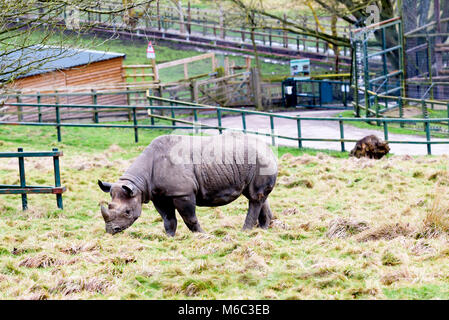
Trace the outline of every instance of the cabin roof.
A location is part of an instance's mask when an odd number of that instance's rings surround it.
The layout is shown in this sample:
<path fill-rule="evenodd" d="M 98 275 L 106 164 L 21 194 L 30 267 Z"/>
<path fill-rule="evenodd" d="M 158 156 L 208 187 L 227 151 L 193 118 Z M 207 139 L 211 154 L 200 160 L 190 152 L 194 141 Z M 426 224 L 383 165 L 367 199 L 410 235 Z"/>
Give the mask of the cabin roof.
<path fill-rule="evenodd" d="M 22 78 L 54 71 L 68 69 L 93 63 L 120 57 L 126 58 L 125 53 L 106 52 L 93 50 L 39 45 L 35 45 L 8 54 L 0 58 L 0 70 L 5 75 L 0 75 L 0 80 L 7 80 L 8 76 L 20 67 L 24 68 L 24 73 L 19 75 L 17 78 Z"/>

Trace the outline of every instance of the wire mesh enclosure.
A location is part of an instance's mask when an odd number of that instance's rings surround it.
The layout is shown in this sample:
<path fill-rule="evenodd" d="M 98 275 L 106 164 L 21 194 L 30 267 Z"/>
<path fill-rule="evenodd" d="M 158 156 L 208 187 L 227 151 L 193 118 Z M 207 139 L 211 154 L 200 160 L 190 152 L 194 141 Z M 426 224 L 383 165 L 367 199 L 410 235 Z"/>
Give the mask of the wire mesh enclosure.
<path fill-rule="evenodd" d="M 423 99 L 449 100 L 449 0 L 403 0 L 402 12 L 404 29 L 405 43 L 405 71 L 407 79 L 407 96 L 414 98 Z"/>
<path fill-rule="evenodd" d="M 375 99 L 375 95 L 403 96 L 404 92 L 404 71 L 402 24 L 400 17 L 396 17 L 367 27 L 356 29 L 351 33 L 351 39 L 353 46 L 353 61 L 352 72 L 353 76 L 352 80 L 355 87 L 356 112 L 357 116 L 361 116 L 361 110 L 364 110 L 367 117 L 375 114 L 374 109 L 380 105 L 386 110 L 397 107 L 397 105 L 393 105 L 386 99 Z"/>

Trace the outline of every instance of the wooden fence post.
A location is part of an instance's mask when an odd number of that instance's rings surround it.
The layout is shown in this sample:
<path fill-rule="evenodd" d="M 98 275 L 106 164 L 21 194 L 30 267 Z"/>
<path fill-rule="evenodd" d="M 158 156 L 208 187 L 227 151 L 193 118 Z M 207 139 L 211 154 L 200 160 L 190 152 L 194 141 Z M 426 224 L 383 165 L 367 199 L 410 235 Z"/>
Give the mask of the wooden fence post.
<path fill-rule="evenodd" d="M 222 14 L 220 14 L 219 19 L 219 23 L 220 35 L 221 39 L 225 39 L 224 28 L 224 18 Z"/>
<path fill-rule="evenodd" d="M 286 48 L 288 48 L 288 40 L 287 35 L 289 33 L 285 30 L 283 30 L 283 46 Z M 284 14 L 284 20 L 287 20 L 287 17 L 285 13 Z M 283 27 L 286 28 L 285 22 L 284 24 L 283 22 Z"/>
<path fill-rule="evenodd" d="M 212 68 L 211 72 L 215 72 L 215 70 L 217 67 L 217 62 L 215 56 L 215 54 L 213 54 L 211 58 L 211 62 Z"/>
<path fill-rule="evenodd" d="M 188 16 L 187 19 L 188 21 L 187 26 L 187 30 L 188 34 L 191 34 L 191 5 L 190 1 L 188 1 L 188 5 L 187 12 Z"/>
<path fill-rule="evenodd" d="M 254 104 L 257 110 L 258 109 L 262 109 L 262 104 L 261 87 L 260 78 L 258 70 L 256 67 L 252 67 L 254 68 L 251 68 L 251 73 L 250 80 L 254 98 Z"/>
<path fill-rule="evenodd" d="M 199 93 L 198 82 L 196 80 L 192 80 L 191 83 L 191 88 L 192 102 L 197 103 L 198 103 Z"/>
<path fill-rule="evenodd" d="M 161 23 L 160 8 L 160 1 L 158 0 L 156 2 L 157 17 L 158 25 L 158 29 L 160 32 L 161 28 Z"/>
<path fill-rule="evenodd" d="M 225 76 L 226 76 L 230 75 L 229 68 L 229 58 L 226 56 L 224 59 L 224 66 Z"/>
<path fill-rule="evenodd" d="M 203 35 L 204 37 L 207 33 L 207 20 L 206 16 L 203 16 Z"/>
<path fill-rule="evenodd" d="M 251 68 L 251 61 L 252 63 L 251 57 L 246 57 L 245 61 L 246 71 L 249 72 Z"/>
<path fill-rule="evenodd" d="M 272 31 L 273 30 L 269 29 L 269 43 L 270 49 L 272 46 Z"/>
<path fill-rule="evenodd" d="M 184 75 L 184 79 L 188 79 L 189 78 L 188 69 L 188 64 L 186 63 L 183 64 Z"/>

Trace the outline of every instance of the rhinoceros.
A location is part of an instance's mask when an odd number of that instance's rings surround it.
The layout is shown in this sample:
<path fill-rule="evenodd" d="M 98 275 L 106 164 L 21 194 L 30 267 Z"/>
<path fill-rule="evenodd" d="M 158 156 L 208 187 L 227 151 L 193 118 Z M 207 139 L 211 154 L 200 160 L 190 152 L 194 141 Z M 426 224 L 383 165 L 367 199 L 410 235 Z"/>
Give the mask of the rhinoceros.
<path fill-rule="evenodd" d="M 131 226 L 141 214 L 142 205 L 151 201 L 163 220 L 165 231 L 169 236 L 174 236 L 177 228 L 176 209 L 191 232 L 204 232 L 199 223 L 195 211 L 196 206 L 214 207 L 229 204 L 243 194 L 249 200 L 249 207 L 243 227 L 244 230 L 253 228 L 258 223 L 259 227 L 267 229 L 273 216 L 267 198 L 275 185 L 278 170 L 276 158 L 268 145 L 260 140 L 245 134 L 230 133 L 213 136 L 165 135 L 154 139 L 151 143 L 114 184 L 98 180 L 99 187 L 105 192 L 109 192 L 112 199 L 107 208 L 101 205 L 101 212 L 105 221 L 107 233 L 115 234 Z"/>

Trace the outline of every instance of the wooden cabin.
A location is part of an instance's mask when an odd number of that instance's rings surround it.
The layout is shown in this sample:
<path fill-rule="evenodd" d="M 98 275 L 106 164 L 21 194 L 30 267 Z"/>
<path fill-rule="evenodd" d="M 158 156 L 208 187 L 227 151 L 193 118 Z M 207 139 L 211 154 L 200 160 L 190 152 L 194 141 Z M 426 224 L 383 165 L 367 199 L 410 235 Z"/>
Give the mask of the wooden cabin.
<path fill-rule="evenodd" d="M 117 91 L 122 90 L 124 82 L 123 69 L 123 61 L 125 57 L 124 53 L 105 52 L 92 50 L 64 48 L 45 46 L 38 50 L 32 49 L 27 52 L 17 52 L 17 63 L 28 64 L 32 61 L 36 61 L 36 65 L 31 68 L 24 74 L 17 77 L 9 86 L 14 92 L 25 94 L 41 94 L 40 103 L 78 104 L 94 104 L 94 98 L 89 95 L 76 95 L 59 97 L 51 96 L 52 93 L 89 92 L 95 90 L 99 92 L 104 91 Z M 97 95 L 96 100 L 97 104 L 110 105 L 127 105 L 127 95 Z M 23 96 L 20 101 L 24 103 L 37 103 L 37 98 Z M 69 111 L 75 111 L 66 109 L 66 117 L 70 117 Z M 6 102 L 19 102 L 12 98 Z M 30 118 L 25 115 L 24 120 L 35 120 Z M 31 108 L 25 107 L 24 111 L 30 108 Z M 14 57 L 7 57 L 13 60 Z"/>
<path fill-rule="evenodd" d="M 17 52 L 18 63 L 28 63 L 34 59 L 38 65 L 30 69 L 30 71 L 18 77 L 11 85 L 14 90 L 24 93 L 41 93 L 89 91 L 93 89 L 100 89 L 109 87 L 113 88 L 117 85 L 121 85 L 124 81 L 123 72 L 123 60 L 126 58 L 124 53 L 105 52 L 92 50 L 59 48 L 50 46 L 46 46 L 39 50 L 31 49 L 30 53 L 24 52 Z M 76 98 L 71 98 L 65 103 L 84 103 Z M 44 57 L 49 57 L 44 63 L 39 63 Z M 85 102 L 89 103 L 91 99 L 88 102 L 84 96 Z M 106 100 L 103 104 L 108 104 Z"/>

